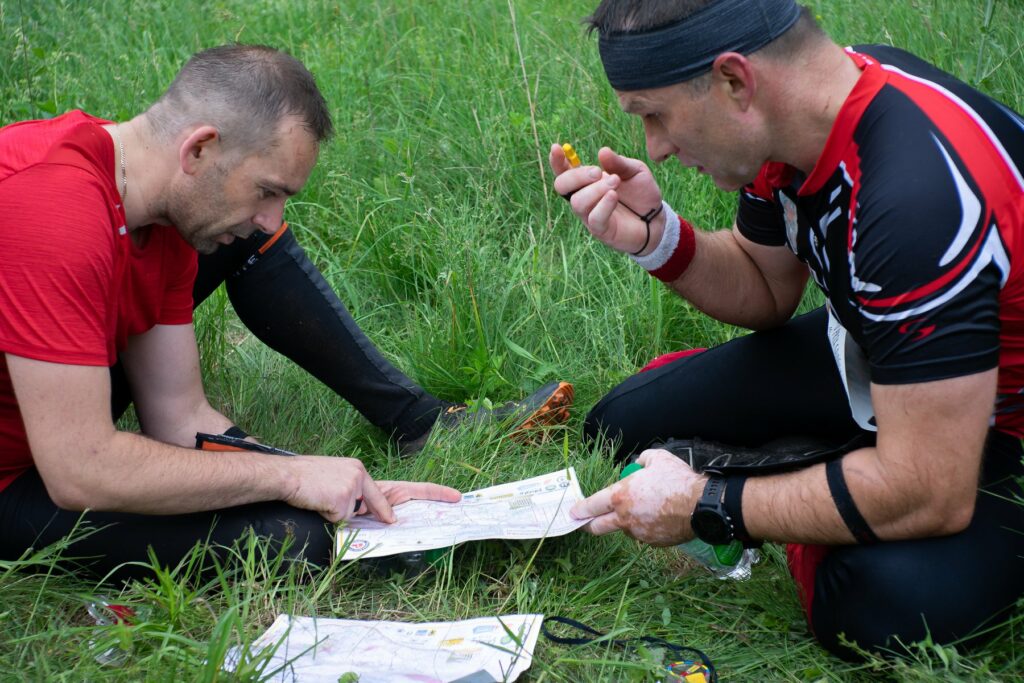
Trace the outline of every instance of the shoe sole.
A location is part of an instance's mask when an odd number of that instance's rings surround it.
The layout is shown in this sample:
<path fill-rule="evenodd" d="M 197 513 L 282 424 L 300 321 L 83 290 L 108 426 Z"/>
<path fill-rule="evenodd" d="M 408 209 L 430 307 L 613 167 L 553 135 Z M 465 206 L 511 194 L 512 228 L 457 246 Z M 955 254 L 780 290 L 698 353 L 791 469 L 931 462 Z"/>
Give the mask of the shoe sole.
<path fill-rule="evenodd" d="M 547 400 L 522 420 L 512 434 L 519 438 L 529 438 L 535 435 L 542 435 L 544 431 L 537 428 L 562 424 L 568 421 L 574 397 L 574 388 L 572 384 L 567 382 L 552 383 L 553 388 Z M 548 388 L 544 386 L 538 393 Z"/>

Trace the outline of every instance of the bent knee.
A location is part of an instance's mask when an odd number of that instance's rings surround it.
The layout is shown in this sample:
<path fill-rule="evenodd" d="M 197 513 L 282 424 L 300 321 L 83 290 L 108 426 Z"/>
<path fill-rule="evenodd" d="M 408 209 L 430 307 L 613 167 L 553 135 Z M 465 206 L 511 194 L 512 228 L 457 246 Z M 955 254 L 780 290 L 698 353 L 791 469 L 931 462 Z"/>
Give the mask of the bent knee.
<path fill-rule="evenodd" d="M 815 637 L 832 653 L 847 660 L 860 659 L 858 653 L 845 644 L 852 643 L 862 650 L 882 654 L 905 653 L 909 645 L 928 638 L 940 645 L 972 636 L 983 623 L 989 622 L 1012 605 L 1019 594 L 1019 590 L 991 590 L 1000 578 L 995 576 L 976 584 L 966 580 L 962 572 L 938 562 L 928 561 L 928 555 L 917 557 L 905 552 L 914 542 L 898 543 L 900 549 L 878 546 L 850 546 L 835 550 L 819 566 L 816 576 L 811 622 Z M 956 601 L 947 597 L 957 595 Z"/>
<path fill-rule="evenodd" d="M 320 566 L 325 566 L 329 564 L 334 545 L 333 534 L 329 525 L 318 513 L 293 507 L 281 502 L 262 512 L 258 519 L 253 520 L 252 527 L 256 535 L 269 540 L 275 551 L 280 552 L 290 559 L 302 559 Z"/>

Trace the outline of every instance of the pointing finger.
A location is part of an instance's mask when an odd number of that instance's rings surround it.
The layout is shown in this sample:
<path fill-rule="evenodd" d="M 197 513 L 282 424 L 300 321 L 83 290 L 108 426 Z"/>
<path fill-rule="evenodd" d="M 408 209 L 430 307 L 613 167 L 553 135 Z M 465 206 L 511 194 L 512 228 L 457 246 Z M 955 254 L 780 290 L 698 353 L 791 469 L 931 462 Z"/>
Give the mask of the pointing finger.
<path fill-rule="evenodd" d="M 570 510 L 570 515 L 576 519 L 585 519 L 595 517 L 612 512 L 614 508 L 612 502 L 612 489 L 617 485 L 613 485 L 601 490 L 589 497 L 576 503 Z"/>
<path fill-rule="evenodd" d="M 393 523 L 395 518 L 392 507 L 385 496 L 369 476 L 365 475 L 363 481 L 362 493 L 364 498 L 364 502 L 371 513 L 383 522 L 388 523 Z"/>

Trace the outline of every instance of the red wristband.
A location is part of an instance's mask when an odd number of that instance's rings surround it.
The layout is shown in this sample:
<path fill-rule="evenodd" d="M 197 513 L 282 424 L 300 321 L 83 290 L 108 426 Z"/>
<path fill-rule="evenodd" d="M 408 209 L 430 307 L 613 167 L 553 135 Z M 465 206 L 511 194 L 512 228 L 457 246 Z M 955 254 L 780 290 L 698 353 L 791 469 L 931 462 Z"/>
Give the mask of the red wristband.
<path fill-rule="evenodd" d="M 664 282 L 670 283 L 678 279 L 685 271 L 690 264 L 695 254 L 695 237 L 693 225 L 679 215 L 680 226 L 679 231 L 679 238 L 675 249 L 665 264 L 653 271 L 649 271 L 651 275 Z"/>

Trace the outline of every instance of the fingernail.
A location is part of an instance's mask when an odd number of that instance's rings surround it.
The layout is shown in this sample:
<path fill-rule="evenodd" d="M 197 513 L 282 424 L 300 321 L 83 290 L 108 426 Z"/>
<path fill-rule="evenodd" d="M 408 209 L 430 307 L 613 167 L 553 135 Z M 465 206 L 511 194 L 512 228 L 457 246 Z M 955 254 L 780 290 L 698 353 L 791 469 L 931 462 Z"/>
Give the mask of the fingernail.
<path fill-rule="evenodd" d="M 599 179 L 601 177 L 601 173 L 600 169 L 596 168 L 592 168 L 588 170 L 588 177 L 593 180 Z"/>

